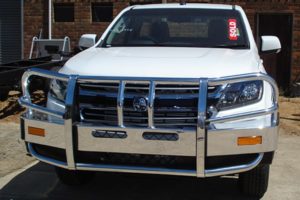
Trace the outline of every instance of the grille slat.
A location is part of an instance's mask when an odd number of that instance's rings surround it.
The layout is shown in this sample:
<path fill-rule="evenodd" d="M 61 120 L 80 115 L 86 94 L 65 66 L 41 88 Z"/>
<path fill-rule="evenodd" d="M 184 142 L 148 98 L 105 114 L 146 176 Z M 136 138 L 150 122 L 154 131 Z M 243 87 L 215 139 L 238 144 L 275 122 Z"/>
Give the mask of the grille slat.
<path fill-rule="evenodd" d="M 160 93 L 156 94 L 156 99 L 193 99 L 198 97 L 197 94 L 158 94 Z M 89 91 L 91 90 L 82 92 L 81 93 L 80 95 L 85 96 L 104 97 L 111 98 L 117 98 L 117 94 L 109 92 L 100 92 L 102 93 L 95 91 Z M 128 93 L 123 96 L 126 98 L 135 98 L 138 93 L 133 94 L 135 93 L 129 94 Z M 143 96 L 146 96 L 144 93 Z"/>
<path fill-rule="evenodd" d="M 117 116 L 115 115 L 101 114 L 95 113 L 85 112 L 85 116 L 89 116 L 100 117 L 110 117 L 117 118 Z"/>
<path fill-rule="evenodd" d="M 100 88 L 105 89 L 103 88 L 108 89 L 118 89 L 118 86 L 112 85 L 106 85 L 92 84 L 81 84 L 81 87 L 86 88 Z"/>
<path fill-rule="evenodd" d="M 116 118 L 119 116 L 115 115 L 100 114 L 92 113 L 85 113 L 85 116 L 89 116 L 100 117 L 107 117 Z M 125 119 L 131 119 L 136 120 L 141 119 L 146 120 L 149 118 L 145 117 L 141 117 L 127 116 L 125 115 L 123 116 L 127 118 Z"/>
<path fill-rule="evenodd" d="M 116 109 L 116 107 L 99 107 L 99 105 L 95 105 L 83 104 L 82 102 L 81 107 L 81 109 L 91 109 L 101 111 L 108 110 L 115 111 Z"/>
<path fill-rule="evenodd" d="M 197 119 L 197 117 L 155 117 L 156 120 L 193 120 Z"/>

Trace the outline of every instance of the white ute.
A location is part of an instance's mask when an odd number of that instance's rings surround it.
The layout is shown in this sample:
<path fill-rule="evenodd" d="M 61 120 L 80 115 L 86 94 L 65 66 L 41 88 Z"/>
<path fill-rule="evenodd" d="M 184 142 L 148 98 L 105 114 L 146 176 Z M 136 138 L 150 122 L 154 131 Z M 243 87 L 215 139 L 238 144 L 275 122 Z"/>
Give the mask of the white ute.
<path fill-rule="evenodd" d="M 84 50 L 67 61 L 59 72 L 34 69 L 25 73 L 22 78 L 23 94 L 19 101 L 28 110 L 21 118 L 21 137 L 25 142 L 29 153 L 37 159 L 55 166 L 58 177 L 64 184 L 81 184 L 90 180 L 94 171 L 180 175 L 184 176 L 207 177 L 229 175 L 238 175 L 240 187 L 245 194 L 261 198 L 267 190 L 269 171 L 277 145 L 278 135 L 278 89 L 273 79 L 267 75 L 258 53 L 276 53 L 280 51 L 280 42 L 276 36 L 262 36 L 257 47 L 248 21 L 244 12 L 240 6 L 204 4 L 158 4 L 127 7 L 113 21 L 97 43 L 94 34 L 87 34 L 82 36 L 79 43 L 80 48 Z M 49 79 L 50 87 L 45 106 L 31 103 L 30 80 L 38 76 Z"/>

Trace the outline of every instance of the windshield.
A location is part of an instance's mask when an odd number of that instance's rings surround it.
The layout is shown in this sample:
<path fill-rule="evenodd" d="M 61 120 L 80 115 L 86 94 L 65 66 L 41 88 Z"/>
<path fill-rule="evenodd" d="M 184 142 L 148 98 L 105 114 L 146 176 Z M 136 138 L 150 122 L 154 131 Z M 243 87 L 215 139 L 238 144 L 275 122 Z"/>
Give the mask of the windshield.
<path fill-rule="evenodd" d="M 249 44 L 244 25 L 240 13 L 235 10 L 200 9 L 199 9 L 132 9 L 123 14 L 111 29 L 100 46 L 107 47 L 134 46 L 161 46 L 194 47 L 204 47 L 227 48 L 249 48 Z"/>

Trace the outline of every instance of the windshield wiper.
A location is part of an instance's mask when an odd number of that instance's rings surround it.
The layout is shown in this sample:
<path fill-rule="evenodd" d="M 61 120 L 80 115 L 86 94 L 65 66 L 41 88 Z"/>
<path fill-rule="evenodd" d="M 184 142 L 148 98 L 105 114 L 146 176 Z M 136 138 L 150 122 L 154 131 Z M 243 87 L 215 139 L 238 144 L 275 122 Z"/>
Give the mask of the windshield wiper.
<path fill-rule="evenodd" d="M 229 48 L 234 49 L 235 48 L 239 49 L 242 48 L 240 49 L 247 48 L 248 48 L 248 45 L 242 44 L 229 45 L 227 44 L 219 44 L 221 45 L 208 46 L 211 48 Z"/>
<path fill-rule="evenodd" d="M 155 43 L 153 44 L 124 44 L 112 45 L 108 45 L 104 46 L 107 48 L 114 47 L 197 47 L 214 48 L 219 48 L 242 49 L 248 48 L 250 46 L 243 44 L 229 45 L 225 44 L 210 46 L 201 46 L 185 44 L 186 45 L 181 44 L 177 44 L 161 43 Z"/>
<path fill-rule="evenodd" d="M 108 45 L 104 46 L 107 48 L 114 47 L 173 47 L 177 46 L 176 47 L 180 45 L 172 45 L 161 43 L 155 43 L 153 44 L 124 44 L 112 45 Z"/>

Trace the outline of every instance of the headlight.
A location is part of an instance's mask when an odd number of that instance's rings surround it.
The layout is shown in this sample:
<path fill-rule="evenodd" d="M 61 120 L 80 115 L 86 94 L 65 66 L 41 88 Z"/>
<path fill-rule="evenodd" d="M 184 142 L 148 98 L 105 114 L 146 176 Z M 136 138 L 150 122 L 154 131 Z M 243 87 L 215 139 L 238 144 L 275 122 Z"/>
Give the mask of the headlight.
<path fill-rule="evenodd" d="M 238 83 L 228 84 L 223 91 L 223 92 L 216 106 L 218 110 L 223 110 L 231 108 L 238 107 L 257 102 L 261 99 L 263 87 L 263 82 L 261 81 L 249 81 L 245 82 L 242 82 Z"/>
<path fill-rule="evenodd" d="M 54 80 L 51 81 L 50 86 L 49 95 L 54 98 L 63 102 L 65 101 L 66 93 L 67 83 L 59 80 L 54 79 Z"/>

